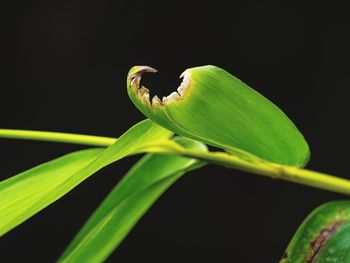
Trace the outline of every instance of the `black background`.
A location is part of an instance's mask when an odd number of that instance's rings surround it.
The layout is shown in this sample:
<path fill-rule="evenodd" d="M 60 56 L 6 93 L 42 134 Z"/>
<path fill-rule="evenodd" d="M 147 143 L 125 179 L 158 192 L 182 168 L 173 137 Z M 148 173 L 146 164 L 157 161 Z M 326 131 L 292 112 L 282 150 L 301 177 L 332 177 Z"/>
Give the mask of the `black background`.
<path fill-rule="evenodd" d="M 1 46 L 2 64 L 1 79 L 0 127 L 8 128 L 47 130 L 113 136 L 118 136 L 144 117 L 132 104 L 126 93 L 126 74 L 132 65 L 150 65 L 161 71 L 153 76 L 145 76 L 147 84 L 159 95 L 167 95 L 179 85 L 178 77 L 184 69 L 198 65 L 213 64 L 224 68 L 250 85 L 280 106 L 297 125 L 308 140 L 312 153 L 309 168 L 348 178 L 349 121 L 350 51 L 349 6 L 339 1 L 310 2 L 262 1 L 120 1 L 45 1 L 12 1 L 2 8 L 4 16 Z M 342 195 L 210 165 L 183 177 L 155 204 L 107 262 L 277 262 L 296 228 L 310 211 L 326 201 L 347 198 Z M 79 228 L 108 192 L 138 158 L 131 157 L 109 166 L 90 178 L 70 193 L 0 239 L 0 262 L 54 262 Z M 51 143 L 1 140 L 1 180 L 35 165 L 83 147 Z"/>

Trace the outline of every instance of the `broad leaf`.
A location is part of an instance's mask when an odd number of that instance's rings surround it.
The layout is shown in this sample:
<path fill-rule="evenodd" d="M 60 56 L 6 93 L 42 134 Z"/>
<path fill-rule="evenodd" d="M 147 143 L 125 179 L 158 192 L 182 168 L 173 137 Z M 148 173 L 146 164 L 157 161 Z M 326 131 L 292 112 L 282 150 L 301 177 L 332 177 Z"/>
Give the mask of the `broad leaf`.
<path fill-rule="evenodd" d="M 282 258 L 281 263 L 302 263 L 306 262 L 315 263 L 327 263 L 331 262 L 344 263 L 350 262 L 350 201 L 338 201 L 327 203 L 314 210 L 304 221 L 295 234 Z"/>
<path fill-rule="evenodd" d="M 172 133 L 149 120 L 138 123 L 121 136 L 119 140 L 105 150 L 101 149 L 94 149 L 77 152 L 46 163 L 3 181 L 0 184 L 0 236 L 4 234 L 36 213 L 61 197 L 91 175 L 105 166 L 126 156 L 147 150 L 151 151 L 160 147 L 159 145 L 170 137 Z"/>
<path fill-rule="evenodd" d="M 224 70 L 214 66 L 205 66 L 187 69 L 182 75 L 183 81 L 177 91 L 160 100 L 156 96 L 150 100 L 149 95 L 149 90 L 141 85 L 141 75 L 145 72 L 156 72 L 152 68 L 144 66 L 134 66 L 129 73 L 127 83 L 128 94 L 135 105 L 150 119 L 176 133 L 232 152 L 243 157 L 253 155 L 272 162 L 296 166 L 304 166 L 309 158 L 309 148 L 303 136 L 289 119 L 276 105 L 235 77 Z"/>
<path fill-rule="evenodd" d="M 201 166 L 203 163 L 190 158 L 179 157 L 157 154 L 148 154 L 143 158 L 131 169 L 117 186 L 110 193 L 84 226 L 61 257 L 60 262 L 102 262 L 120 243 L 141 217 L 164 191 L 183 174 L 187 171 Z M 182 138 L 178 142 L 187 148 L 205 151 L 206 149 L 202 144 Z"/>

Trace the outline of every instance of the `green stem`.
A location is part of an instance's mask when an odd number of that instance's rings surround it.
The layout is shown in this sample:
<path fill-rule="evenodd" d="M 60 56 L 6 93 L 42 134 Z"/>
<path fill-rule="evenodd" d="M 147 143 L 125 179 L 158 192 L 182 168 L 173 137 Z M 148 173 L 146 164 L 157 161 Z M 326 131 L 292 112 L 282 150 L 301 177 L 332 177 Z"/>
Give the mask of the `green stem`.
<path fill-rule="evenodd" d="M 274 179 L 279 179 L 305 185 L 312 187 L 330 191 L 350 195 L 350 180 L 337 177 L 327 174 L 301 168 L 266 162 L 254 163 L 248 162 L 228 153 L 216 152 L 201 152 L 190 150 L 184 150 L 181 155 L 195 158 L 230 167 L 256 174 L 270 177 Z"/>
<path fill-rule="evenodd" d="M 331 175 L 310 170 L 287 166 L 280 166 L 278 174 L 275 178 L 286 180 L 293 182 L 302 184 L 321 189 L 349 195 L 350 195 L 350 180 L 345 179 L 337 177 Z"/>
<path fill-rule="evenodd" d="M 166 144 L 159 145 L 159 149 L 166 147 L 163 150 L 155 150 L 163 153 L 174 154 L 179 154 L 230 167 L 249 172 L 270 177 L 289 181 L 321 189 L 350 195 L 350 181 L 330 175 L 309 170 L 300 168 L 265 162 L 249 162 L 241 159 L 234 155 L 222 152 L 205 152 L 201 151 L 187 150 L 179 146 L 171 147 L 173 144 L 166 143 Z M 65 133 L 38 131 L 22 130 L 0 129 L 0 138 L 5 138 L 29 140 L 35 140 L 57 142 L 78 144 L 103 147 L 107 147 L 114 143 L 117 139 L 116 138 Z"/>
<path fill-rule="evenodd" d="M 116 138 L 96 136 L 88 135 L 74 134 L 55 132 L 40 131 L 24 130 L 0 129 L 0 138 L 20 139 L 25 140 L 34 140 L 56 142 L 77 144 L 95 146 L 103 147 L 107 147 L 114 143 L 117 139 Z"/>

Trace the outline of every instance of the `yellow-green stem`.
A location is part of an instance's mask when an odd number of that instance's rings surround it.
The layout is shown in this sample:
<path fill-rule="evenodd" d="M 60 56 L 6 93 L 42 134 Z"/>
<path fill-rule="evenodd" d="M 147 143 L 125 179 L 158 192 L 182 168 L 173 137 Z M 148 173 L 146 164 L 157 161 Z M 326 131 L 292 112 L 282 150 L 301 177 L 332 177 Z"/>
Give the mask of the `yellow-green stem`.
<path fill-rule="evenodd" d="M 276 178 L 302 184 L 321 189 L 340 193 L 350 195 L 350 180 L 345 179 L 337 177 L 331 175 L 310 170 L 306 169 L 302 169 L 294 167 L 285 166 L 281 166 L 279 169 L 278 176 L 274 177 Z"/>
<path fill-rule="evenodd" d="M 279 179 L 301 184 L 321 189 L 344 194 L 350 195 L 350 180 L 337 177 L 327 174 L 301 168 L 266 162 L 256 163 L 248 162 L 230 154 L 218 152 L 207 152 L 207 153 L 185 150 L 181 154 L 191 157 L 196 158 L 234 168 L 256 174 L 267 176 L 275 179 Z"/>
<path fill-rule="evenodd" d="M 345 179 L 326 174 L 305 169 L 266 162 L 249 162 L 241 159 L 231 154 L 220 152 L 207 152 L 188 150 L 181 147 L 176 147 L 168 142 L 163 145 L 166 148 L 159 147 L 159 152 L 171 154 L 178 154 L 203 160 L 209 162 L 218 164 L 270 177 L 272 178 L 285 180 L 321 189 L 350 195 L 350 180 Z M 36 140 L 87 145 L 92 146 L 107 147 L 114 143 L 117 138 L 65 133 L 40 131 L 3 129 L 0 129 L 0 138 L 5 138 L 29 140 Z"/>
<path fill-rule="evenodd" d="M 25 140 L 34 140 L 55 142 L 77 144 L 95 146 L 104 147 L 108 147 L 116 141 L 116 138 L 87 135 L 78 134 L 74 134 L 55 132 L 40 131 L 26 130 L 2 129 L 0 129 L 0 138 L 20 139 Z"/>

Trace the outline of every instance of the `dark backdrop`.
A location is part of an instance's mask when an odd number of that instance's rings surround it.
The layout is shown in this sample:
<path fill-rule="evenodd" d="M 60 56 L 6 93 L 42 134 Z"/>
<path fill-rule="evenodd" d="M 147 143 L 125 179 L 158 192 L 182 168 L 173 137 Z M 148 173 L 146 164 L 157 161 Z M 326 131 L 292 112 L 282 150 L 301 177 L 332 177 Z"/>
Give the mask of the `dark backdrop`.
<path fill-rule="evenodd" d="M 156 94 L 167 95 L 179 85 L 178 75 L 186 68 L 199 65 L 212 64 L 223 67 L 269 98 L 284 110 L 297 125 L 309 142 L 312 152 L 309 168 L 348 178 L 349 120 L 349 103 L 350 69 L 349 6 L 339 1 L 292 3 L 277 1 L 162 1 L 118 1 L 96 0 L 50 1 L 38 0 L 34 1 L 11 1 L 1 9 L 5 14 L 1 45 L 2 61 L 1 82 L 0 127 L 7 128 L 35 129 L 114 136 L 118 136 L 144 117 L 132 104 L 126 93 L 126 74 L 131 66 L 147 64 L 161 71 L 153 76 L 145 76 Z M 184 177 L 162 196 L 110 258 L 108 262 L 214 262 L 275 262 L 280 258 L 294 231 L 309 212 L 326 201 L 347 198 L 342 195 L 210 165 Z M 134 157 L 123 160 L 100 171 L 63 198 L 53 204 L 0 239 L 0 262 L 54 262 L 79 228 L 108 192 L 138 158 Z M 0 140 L 1 154 L 1 180 L 42 162 L 83 147 L 51 143 Z"/>

